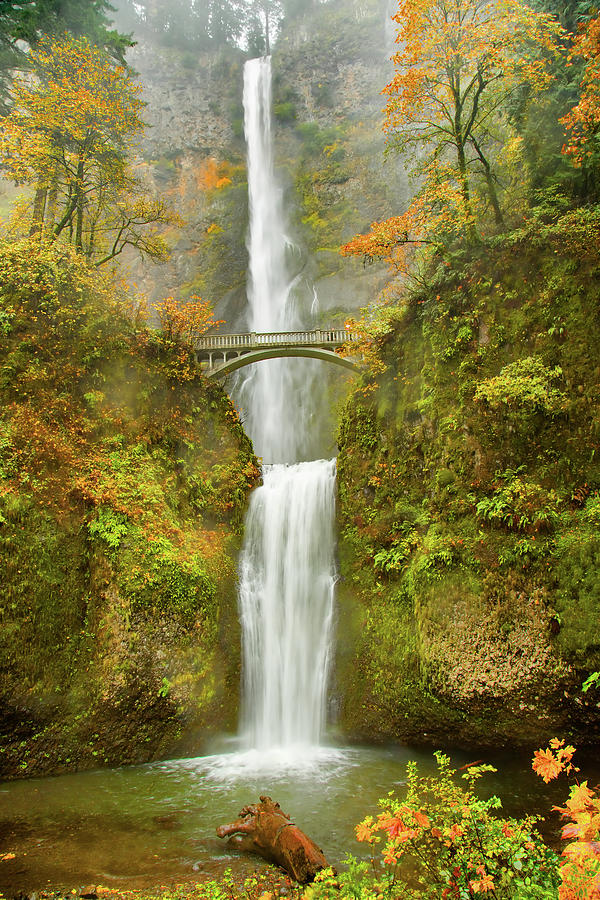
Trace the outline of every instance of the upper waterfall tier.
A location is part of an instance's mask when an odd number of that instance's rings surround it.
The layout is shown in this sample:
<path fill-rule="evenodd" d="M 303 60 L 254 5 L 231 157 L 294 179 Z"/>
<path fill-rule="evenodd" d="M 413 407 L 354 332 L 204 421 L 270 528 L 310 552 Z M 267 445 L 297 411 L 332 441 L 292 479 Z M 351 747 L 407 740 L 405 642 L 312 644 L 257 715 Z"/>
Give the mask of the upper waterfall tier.
<path fill-rule="evenodd" d="M 271 62 L 269 57 L 247 61 L 244 68 L 244 106 L 247 153 L 249 201 L 249 230 L 247 239 L 249 258 L 248 288 L 249 322 L 250 330 L 258 332 L 298 331 L 310 326 L 311 309 L 305 310 L 299 300 L 299 279 L 293 275 L 294 263 L 297 270 L 300 252 L 289 237 L 282 192 L 275 170 L 271 113 Z M 318 397 L 319 361 L 287 359 L 265 361 L 252 367 L 238 382 L 234 395 L 257 454 L 269 463 L 293 463 L 323 455 L 314 411 L 319 408 Z M 304 291 L 310 295 L 312 313 L 316 310 L 317 303 L 312 286 L 304 285 Z"/>

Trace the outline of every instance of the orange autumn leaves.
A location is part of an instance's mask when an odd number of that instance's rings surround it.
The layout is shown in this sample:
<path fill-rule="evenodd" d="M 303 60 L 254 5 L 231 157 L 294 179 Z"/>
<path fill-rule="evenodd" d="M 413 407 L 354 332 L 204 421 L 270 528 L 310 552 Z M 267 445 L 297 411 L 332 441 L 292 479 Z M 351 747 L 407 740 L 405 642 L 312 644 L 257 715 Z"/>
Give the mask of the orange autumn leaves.
<path fill-rule="evenodd" d="M 85 152 L 85 164 L 121 168 L 121 153 L 130 149 L 136 136 L 140 134 L 144 126 L 140 116 L 144 103 L 141 98 L 141 86 L 134 83 L 124 68 L 109 61 L 104 53 L 91 45 L 86 39 L 64 35 L 60 41 L 46 38 L 31 56 L 38 79 L 23 76 L 14 80 L 12 113 L 3 120 L 0 156 L 5 174 L 19 183 L 56 178 L 56 169 L 70 173 L 76 170 L 79 151 Z"/>
<path fill-rule="evenodd" d="M 376 832 L 385 832 L 391 838 L 401 843 L 411 840 L 419 835 L 419 829 L 425 829 L 430 827 L 430 820 L 422 810 L 414 810 L 407 806 L 402 806 L 392 815 L 386 812 L 380 814 L 376 821 L 372 816 L 368 816 L 355 828 L 357 841 L 372 843 Z"/>
<path fill-rule="evenodd" d="M 519 893 L 536 872 L 543 887 L 552 888 L 557 885 L 556 858 L 544 845 L 535 832 L 535 816 L 522 819 L 500 818 L 496 811 L 502 808 L 498 797 L 480 798 L 475 791 L 476 781 L 485 774 L 497 770 L 485 764 L 471 764 L 458 771 L 451 768 L 449 758 L 438 752 L 436 756 L 438 771 L 436 776 L 420 776 L 415 762 L 407 765 L 406 797 L 399 801 L 392 792 L 378 803 L 383 810 L 376 816 L 367 816 L 356 828 L 356 838 L 373 846 L 379 845 L 378 861 L 372 854 L 374 893 L 393 897 L 418 896 L 432 900 L 473 896 L 490 893 L 497 897 L 529 896 Z M 372 896 L 368 891 L 353 896 Z"/>
<path fill-rule="evenodd" d="M 564 747 L 564 742 L 554 738 L 550 741 L 549 749 L 535 751 L 532 765 L 532 769 L 547 783 L 555 778 L 564 771 L 567 774 L 573 771 L 578 771 L 571 764 L 572 757 L 575 752 L 575 748 L 571 746 Z"/>
<path fill-rule="evenodd" d="M 214 320 L 212 304 L 195 295 L 188 300 L 176 299 L 171 296 L 154 303 L 153 307 L 157 315 L 164 340 L 175 343 L 180 342 L 191 344 L 201 335 L 210 329 L 223 324 L 222 320 Z"/>
<path fill-rule="evenodd" d="M 405 153 L 421 183 L 419 191 L 406 213 L 372 225 L 370 234 L 356 237 L 342 248 L 342 254 L 385 259 L 398 274 L 408 273 L 413 249 L 421 244 L 443 245 L 454 239 L 473 235 L 490 217 L 498 228 L 504 225 L 506 195 L 514 192 L 511 180 L 522 180 L 523 166 L 508 162 L 519 150 L 508 112 L 509 101 L 517 89 L 524 86 L 531 97 L 549 85 L 548 60 L 556 50 L 561 29 L 555 18 L 535 11 L 519 0 L 400 0 L 398 13 L 393 17 L 398 25 L 397 42 L 401 49 L 393 56 L 395 75 L 383 91 L 387 98 L 384 128 L 391 146 Z M 508 189 L 500 192 L 498 175 L 501 170 Z"/>
<path fill-rule="evenodd" d="M 12 113 L 4 119 L 0 147 L 0 160 L 4 173 L 17 184 L 30 183 L 56 184 L 56 191 L 61 194 L 63 185 L 79 179 L 82 192 L 89 193 L 92 183 L 123 182 L 125 165 L 124 160 L 144 126 L 140 114 L 144 104 L 141 98 L 141 87 L 134 83 L 125 69 L 107 60 L 106 55 L 84 39 L 66 35 L 60 40 L 45 39 L 31 57 L 38 78 L 22 77 L 14 80 Z"/>
<path fill-rule="evenodd" d="M 398 25 L 397 42 L 401 48 L 394 56 L 395 76 L 383 91 L 386 101 L 384 129 L 391 147 L 404 152 L 420 182 L 420 189 L 406 212 L 372 224 L 369 234 L 358 235 L 341 248 L 342 255 L 385 260 L 396 275 L 406 276 L 413 271 L 416 251 L 428 246 L 436 248 L 505 224 L 508 213 L 514 216 L 522 212 L 527 168 L 522 158 L 521 138 L 515 133 L 508 110 L 518 87 L 531 97 L 545 89 L 552 79 L 548 62 L 565 52 L 565 39 L 572 39 L 567 65 L 583 64 L 579 101 L 560 121 L 566 131 L 563 151 L 577 168 L 598 164 L 600 142 L 600 15 L 590 18 L 575 37 L 565 34 L 554 17 L 540 13 L 521 0 L 399 0 L 398 13 L 393 17 Z"/>
<path fill-rule="evenodd" d="M 600 796 L 584 781 L 571 787 L 569 797 L 564 807 L 554 807 L 567 822 L 562 828 L 562 837 L 569 842 L 563 851 L 563 861 L 560 868 L 559 900 L 600 900 Z M 562 774 L 579 771 L 571 763 L 575 748 L 571 746 L 564 746 L 564 742 L 553 737 L 548 748 L 535 751 L 532 768 L 546 783 Z"/>
<path fill-rule="evenodd" d="M 229 176 L 231 167 L 227 161 L 218 162 L 214 157 L 209 157 L 201 162 L 197 175 L 197 185 L 198 189 L 204 192 L 214 190 L 218 190 L 232 184 L 232 180 Z"/>
<path fill-rule="evenodd" d="M 580 100 L 574 107 L 561 121 L 565 128 L 567 139 L 562 151 L 571 158 L 575 166 L 580 167 L 590 162 L 598 149 L 597 139 L 600 128 L 600 16 L 591 19 L 575 38 L 569 60 L 574 63 L 580 59 L 586 62 L 580 86 Z"/>
<path fill-rule="evenodd" d="M 421 896 L 436 900 L 484 895 L 500 898 L 533 896 L 556 897 L 560 900 L 600 900 L 600 799 L 586 782 L 574 786 L 564 807 L 555 807 L 567 821 L 561 834 L 568 843 L 560 859 L 541 839 L 535 826 L 540 817 L 529 816 L 523 819 L 506 818 L 499 797 L 482 799 L 474 791 L 476 780 L 494 768 L 484 764 L 471 764 L 458 772 L 450 767 L 449 758 L 436 752 L 439 770 L 436 778 L 419 776 L 415 762 L 408 765 L 406 797 L 398 801 L 392 793 L 378 803 L 383 810 L 376 816 L 367 816 L 356 828 L 356 838 L 371 845 L 380 844 L 379 863 L 372 853 L 375 894 L 388 892 L 389 897 Z M 578 771 L 572 762 L 575 749 L 554 738 L 547 749 L 535 751 L 533 769 L 548 782 L 560 774 Z M 457 779 L 458 773 L 468 783 L 463 787 Z"/>
<path fill-rule="evenodd" d="M 420 193 L 414 199 L 405 213 L 380 222 L 371 223 L 371 233 L 358 235 L 342 247 L 340 253 L 345 256 L 360 256 L 368 260 L 383 259 L 387 262 L 394 274 L 405 275 L 409 273 L 415 250 L 420 246 L 435 246 L 443 243 L 449 233 L 459 234 L 470 229 L 473 224 L 473 216 L 464 206 L 462 194 L 449 169 L 438 161 L 433 161 L 423 172 L 424 180 Z"/>
<path fill-rule="evenodd" d="M 29 57 L 34 74 L 15 76 L 11 107 L 0 128 L 0 170 L 17 185 L 29 184 L 34 188 L 29 234 L 35 238 L 71 244 L 98 268 L 118 257 L 127 246 L 155 260 L 166 259 L 168 248 L 157 228 L 180 223 L 179 216 L 169 209 L 161 198 L 152 196 L 147 184 L 136 175 L 132 157 L 135 142 L 143 130 L 141 87 L 124 67 L 116 65 L 103 51 L 85 39 L 66 36 L 45 38 Z M 23 209 L 16 209 L 16 224 L 23 228 Z"/>

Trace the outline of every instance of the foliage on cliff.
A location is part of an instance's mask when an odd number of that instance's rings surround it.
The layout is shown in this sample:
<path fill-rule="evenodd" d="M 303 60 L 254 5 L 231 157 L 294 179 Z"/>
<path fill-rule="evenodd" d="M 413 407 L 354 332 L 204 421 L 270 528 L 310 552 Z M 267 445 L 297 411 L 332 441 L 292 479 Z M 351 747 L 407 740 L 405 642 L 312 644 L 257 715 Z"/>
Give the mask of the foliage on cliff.
<path fill-rule="evenodd" d="M 232 653 L 223 652 L 220 623 L 235 611 L 232 558 L 248 491 L 257 476 L 251 449 L 228 397 L 217 387 L 206 382 L 179 330 L 181 312 L 171 299 L 165 303 L 163 330 L 148 329 L 137 301 L 89 266 L 79 253 L 52 243 L 28 240 L 0 246 L 0 552 L 5 563 L 0 610 L 2 629 L 1 765 L 6 774 L 32 773 L 72 767 L 146 760 L 171 747 L 185 726 L 227 722 L 236 685 L 236 628 L 231 628 Z"/>
<path fill-rule="evenodd" d="M 598 698 L 580 694 L 581 683 L 600 662 L 597 567 L 600 551 L 595 520 L 600 484 L 597 429 L 600 371 L 597 366 L 600 214 L 593 191 L 581 202 L 581 158 L 559 161 L 552 172 L 545 164 L 553 151 L 558 160 L 564 136 L 558 123 L 539 133 L 540 156 L 520 152 L 521 175 L 504 201 L 501 222 L 492 205 L 473 207 L 473 229 L 457 230 L 445 216 L 456 195 L 465 207 L 460 165 L 452 171 L 450 188 L 428 206 L 418 194 L 423 227 L 431 238 L 408 258 L 405 231 L 392 219 L 345 249 L 387 258 L 394 272 L 385 307 L 368 312 L 364 325 L 372 372 L 350 399 L 342 415 L 339 438 L 343 570 L 361 591 L 364 605 L 355 615 L 363 625 L 356 652 L 363 683 L 354 682 L 346 703 L 345 721 L 353 727 L 403 735 L 453 735 L 462 741 L 533 740 L 560 725 L 593 740 L 600 727 Z M 544 123 L 549 106 L 564 120 L 575 99 L 562 89 L 569 50 L 560 37 L 554 49 L 560 56 L 546 97 L 522 97 L 519 118 L 506 108 L 515 137 L 521 144 L 534 116 Z M 418 12 L 443 8 L 443 0 L 413 4 Z M 593 185 L 599 173 L 590 163 L 584 177 Z M 461 8 L 486 6 L 473 0 L 461 0 Z M 580 104 L 589 90 L 584 76 Z"/>

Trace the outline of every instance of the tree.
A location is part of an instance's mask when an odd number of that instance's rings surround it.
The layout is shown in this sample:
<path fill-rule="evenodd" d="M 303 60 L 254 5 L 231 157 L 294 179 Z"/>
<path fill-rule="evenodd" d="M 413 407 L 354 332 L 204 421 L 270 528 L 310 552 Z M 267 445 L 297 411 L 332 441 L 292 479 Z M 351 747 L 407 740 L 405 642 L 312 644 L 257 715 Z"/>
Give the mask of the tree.
<path fill-rule="evenodd" d="M 553 17 L 534 12 L 519 0 L 413 0 L 401 0 L 399 12 L 393 17 L 399 26 L 396 42 L 403 48 L 393 56 L 396 71 L 393 80 L 385 89 L 387 100 L 385 129 L 402 150 L 429 148 L 426 164 L 441 159 L 453 166 L 467 217 L 471 214 L 472 182 L 482 175 L 497 224 L 503 224 L 491 154 L 498 150 L 506 133 L 506 103 L 519 86 L 527 84 L 533 92 L 541 90 L 548 85 L 543 56 L 544 51 L 553 52 L 559 28 Z"/>
<path fill-rule="evenodd" d="M 169 345 L 183 343 L 192 345 L 203 334 L 222 325 L 224 320 L 215 320 L 211 304 L 194 295 L 188 300 L 176 299 L 171 296 L 152 304 L 160 324 L 162 339 Z"/>
<path fill-rule="evenodd" d="M 159 236 L 145 233 L 149 224 L 174 220 L 161 201 L 149 201 L 145 191 L 129 170 L 128 159 L 134 137 L 142 130 L 140 89 L 124 68 L 111 62 L 105 53 L 85 39 L 66 36 L 63 41 L 44 41 L 31 55 L 37 78 L 18 78 L 14 91 L 14 106 L 5 120 L 0 143 L 0 167 L 17 184 L 35 185 L 31 231 L 32 236 L 44 235 L 53 240 L 66 239 L 98 265 L 114 258 L 129 244 L 160 259 L 165 253 L 165 246 Z"/>
<path fill-rule="evenodd" d="M 238 45 L 249 28 L 247 0 L 138 0 L 116 0 L 119 20 L 127 27 L 141 27 L 149 31 L 162 45 L 194 49 L 217 45 Z"/>
<path fill-rule="evenodd" d="M 585 65 L 580 86 L 580 100 L 562 120 L 568 137 L 562 152 L 570 156 L 576 166 L 586 168 L 598 166 L 600 150 L 600 15 L 588 21 L 575 38 L 570 56 L 571 60 L 583 60 Z"/>
<path fill-rule="evenodd" d="M 29 59 L 24 47 L 35 48 L 45 36 L 55 36 L 68 32 L 75 36 L 85 36 L 95 45 L 103 49 L 116 60 L 124 64 L 124 54 L 127 48 L 133 45 L 131 38 L 111 28 L 109 14 L 115 11 L 108 0 L 0 0 L 0 112 L 6 113 L 10 106 L 11 71 L 17 69 L 28 69 Z"/>
<path fill-rule="evenodd" d="M 276 0 L 251 0 L 249 14 L 250 27 L 248 37 L 250 51 L 270 55 L 272 40 L 278 28 L 282 14 L 282 4 Z"/>
<path fill-rule="evenodd" d="M 498 179 L 499 154 L 509 155 L 517 149 L 518 142 L 509 122 L 509 102 L 524 85 L 531 94 L 542 90 L 549 82 L 545 58 L 555 52 L 560 26 L 554 17 L 533 10 L 518 0 L 400 0 L 398 13 L 393 18 L 399 25 L 396 40 L 401 49 L 394 55 L 395 76 L 383 91 L 387 98 L 385 125 L 391 148 L 412 154 L 413 170 L 422 183 L 416 199 L 404 215 L 374 226 L 372 235 L 346 244 L 345 253 L 387 256 L 395 246 L 423 242 L 443 239 L 443 233 L 476 237 L 478 223 L 490 208 L 497 228 L 505 225 Z"/>
<path fill-rule="evenodd" d="M 538 9 L 556 16 L 559 20 L 567 32 L 575 32 L 578 26 L 592 15 L 595 5 L 595 0 L 533 0 L 531 5 Z"/>

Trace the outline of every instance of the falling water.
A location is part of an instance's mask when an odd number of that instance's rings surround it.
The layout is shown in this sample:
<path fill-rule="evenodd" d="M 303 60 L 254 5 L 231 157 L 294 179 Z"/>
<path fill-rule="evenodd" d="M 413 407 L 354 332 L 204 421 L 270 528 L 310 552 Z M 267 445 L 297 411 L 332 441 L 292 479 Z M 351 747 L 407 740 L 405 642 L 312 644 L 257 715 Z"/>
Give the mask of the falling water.
<path fill-rule="evenodd" d="M 254 492 L 246 524 L 246 537 L 240 564 L 240 603 L 243 634 L 244 676 L 242 730 L 247 747 L 261 750 L 318 744 L 323 722 L 331 641 L 331 628 L 335 577 L 334 546 L 335 460 L 313 459 L 318 434 L 311 417 L 311 404 L 318 393 L 319 362 L 304 360 L 271 360 L 255 365 L 241 387 L 237 397 L 257 453 L 264 458 L 263 485 Z M 270 58 L 247 61 L 244 72 L 244 101 L 250 210 L 248 296 L 252 331 L 281 331 L 302 329 L 315 303 L 313 290 L 306 313 L 290 271 L 299 254 L 286 233 L 282 194 L 275 175 L 271 123 L 271 77 Z"/>

